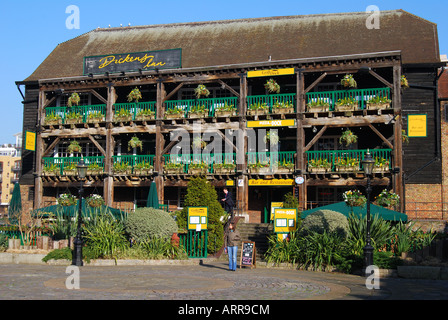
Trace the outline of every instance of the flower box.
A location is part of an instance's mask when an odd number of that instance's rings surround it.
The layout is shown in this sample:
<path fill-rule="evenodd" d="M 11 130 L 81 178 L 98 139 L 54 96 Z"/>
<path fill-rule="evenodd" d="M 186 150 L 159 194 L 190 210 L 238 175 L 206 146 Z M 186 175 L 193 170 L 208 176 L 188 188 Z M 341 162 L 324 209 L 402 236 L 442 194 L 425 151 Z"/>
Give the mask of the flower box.
<path fill-rule="evenodd" d="M 193 119 L 205 118 L 208 117 L 208 110 L 204 111 L 198 112 L 189 112 L 188 117 L 188 118 Z"/>
<path fill-rule="evenodd" d="M 90 176 L 94 176 L 102 174 L 102 169 L 87 169 L 87 175 Z"/>
<path fill-rule="evenodd" d="M 275 170 L 275 173 L 280 174 L 286 174 L 293 173 L 294 169 L 295 168 L 279 167 Z"/>
<path fill-rule="evenodd" d="M 136 116 L 136 120 L 141 121 L 153 120 L 155 119 L 155 115 L 153 114 L 149 115 L 138 115 Z"/>
<path fill-rule="evenodd" d="M 235 169 L 233 168 L 214 168 L 214 173 L 217 174 L 231 174 L 235 172 Z"/>
<path fill-rule="evenodd" d="M 251 116 L 260 115 L 266 115 L 268 114 L 268 110 L 264 109 L 258 109 L 256 110 L 247 110 L 247 115 Z"/>
<path fill-rule="evenodd" d="M 196 175 L 203 175 L 207 174 L 208 170 L 208 168 L 189 168 L 188 171 L 189 174 Z"/>
<path fill-rule="evenodd" d="M 390 103 L 385 103 L 377 104 L 367 103 L 367 109 L 370 110 L 384 110 L 392 108 Z"/>
<path fill-rule="evenodd" d="M 218 117 L 225 117 L 236 116 L 236 111 L 226 111 L 216 110 L 215 112 L 215 116 Z"/>
<path fill-rule="evenodd" d="M 329 168 L 319 167 L 313 167 L 309 168 L 310 173 L 319 174 L 324 174 L 330 170 Z"/>
<path fill-rule="evenodd" d="M 87 123 L 97 123 L 104 122 L 105 120 L 105 118 L 103 117 L 97 117 L 93 118 L 87 118 Z"/>
<path fill-rule="evenodd" d="M 374 167 L 373 169 L 373 173 L 384 173 L 389 172 L 389 166 L 382 166 L 380 167 Z"/>
<path fill-rule="evenodd" d="M 58 125 L 62 124 L 62 119 L 48 119 L 44 120 L 44 125 Z"/>
<path fill-rule="evenodd" d="M 63 170 L 63 174 L 67 176 L 76 176 L 77 174 L 77 170 Z"/>
<path fill-rule="evenodd" d="M 259 167 L 249 168 L 250 173 L 260 174 L 264 174 L 272 172 L 271 171 L 271 170 L 270 166 L 266 166 L 268 167 Z"/>
<path fill-rule="evenodd" d="M 132 174 L 132 170 L 133 169 L 129 168 L 124 170 L 123 169 L 117 170 L 113 170 L 113 174 L 116 175 L 130 175 Z"/>
<path fill-rule="evenodd" d="M 359 167 L 353 166 L 336 166 L 336 172 L 354 172 L 359 171 Z"/>
<path fill-rule="evenodd" d="M 132 121 L 133 115 L 131 114 L 129 115 L 115 115 L 114 118 L 114 122 L 128 122 Z"/>
<path fill-rule="evenodd" d="M 289 114 L 294 113 L 294 109 L 293 107 L 289 107 L 287 108 L 273 108 L 273 109 L 272 113 L 277 114 Z"/>
<path fill-rule="evenodd" d="M 67 119 L 65 120 L 65 124 L 77 124 L 82 123 L 82 119 L 80 118 L 70 118 L 72 119 Z"/>
<path fill-rule="evenodd" d="M 307 112 L 313 113 L 320 112 L 328 112 L 329 110 L 329 106 L 308 106 L 307 108 Z"/>
<path fill-rule="evenodd" d="M 336 111 L 343 112 L 350 111 L 354 111 L 358 109 L 358 104 L 353 104 L 355 105 L 336 105 L 335 107 Z"/>
<path fill-rule="evenodd" d="M 182 112 L 176 113 L 167 114 L 166 112 L 165 117 L 167 119 L 177 119 L 184 118 L 185 116 L 183 110 Z"/>
<path fill-rule="evenodd" d="M 153 174 L 153 169 L 134 169 L 134 175 L 139 176 L 148 176 Z"/>

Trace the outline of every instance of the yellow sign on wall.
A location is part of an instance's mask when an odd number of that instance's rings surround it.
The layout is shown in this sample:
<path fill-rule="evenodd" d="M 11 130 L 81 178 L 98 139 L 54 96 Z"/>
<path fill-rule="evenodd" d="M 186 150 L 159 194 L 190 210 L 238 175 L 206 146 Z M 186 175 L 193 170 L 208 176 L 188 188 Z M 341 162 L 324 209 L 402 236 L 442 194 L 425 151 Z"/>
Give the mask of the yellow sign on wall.
<path fill-rule="evenodd" d="M 188 230 L 194 230 L 198 231 L 207 230 L 208 226 L 208 208 L 206 207 L 188 207 Z"/>
<path fill-rule="evenodd" d="M 250 71 L 246 74 L 248 78 L 257 77 L 261 77 L 276 76 L 287 75 L 291 75 L 295 73 L 295 69 L 293 68 L 285 68 L 281 69 L 276 69 L 262 70 Z"/>
<path fill-rule="evenodd" d="M 247 121 L 247 128 L 253 128 L 274 127 L 295 127 L 296 125 L 295 119 L 288 119 L 284 120 L 271 120 L 251 121 Z"/>
<path fill-rule="evenodd" d="M 297 228 L 297 209 L 287 208 L 274 208 L 274 233 L 289 233 L 295 231 Z"/>
<path fill-rule="evenodd" d="M 427 137 L 427 115 L 408 115 L 408 137 Z"/>
<path fill-rule="evenodd" d="M 34 132 L 26 131 L 25 134 L 25 142 L 24 144 L 25 150 L 34 151 L 36 151 L 36 133 Z"/>
<path fill-rule="evenodd" d="M 294 184 L 294 180 L 292 179 L 273 179 L 269 180 L 257 179 L 250 179 L 249 182 L 249 186 L 293 186 Z"/>

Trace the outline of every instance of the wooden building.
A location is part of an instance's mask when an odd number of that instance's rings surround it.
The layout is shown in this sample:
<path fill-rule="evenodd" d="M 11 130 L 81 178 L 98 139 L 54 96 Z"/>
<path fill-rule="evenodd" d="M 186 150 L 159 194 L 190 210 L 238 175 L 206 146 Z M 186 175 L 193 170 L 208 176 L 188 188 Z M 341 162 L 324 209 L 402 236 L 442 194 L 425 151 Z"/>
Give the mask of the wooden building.
<path fill-rule="evenodd" d="M 172 209 L 182 206 L 182 198 L 194 167 L 206 167 L 202 173 L 220 190 L 227 185 L 232 189 L 238 205 L 238 213 L 246 215 L 251 222 L 266 221 L 271 202 L 281 201 L 284 194 L 295 190 L 304 208 L 342 200 L 342 192 L 356 187 L 363 191 L 366 180 L 360 163 L 368 149 L 379 163 L 373 179 L 374 195 L 386 188 L 393 190 L 404 200 L 407 192 L 413 193 L 422 185 L 440 184 L 442 174 L 440 158 L 440 125 L 435 83 L 441 66 L 436 25 L 404 11 L 382 11 L 380 30 L 366 27 L 367 13 L 356 13 L 282 17 L 116 28 L 96 29 L 59 45 L 28 78 L 17 83 L 25 95 L 23 131 L 37 132 L 36 151 L 24 151 L 21 185 L 29 191 L 28 205 L 35 208 L 53 204 L 57 196 L 68 191 L 75 193 L 78 182 L 71 169 L 83 157 L 90 166 L 86 192 L 102 194 L 108 205 L 120 208 L 145 204 L 150 184 L 156 182 L 160 200 Z M 340 145 L 339 139 L 348 129 L 359 138 L 348 146 Z M 352 88 L 342 86 L 341 79 L 351 74 L 358 85 Z M 265 83 L 272 78 L 280 87 L 280 92 L 268 92 Z M 128 102 L 128 95 L 136 87 L 142 95 L 139 101 Z M 198 136 L 214 148 L 203 145 L 186 152 Z M 79 94 L 79 106 L 67 106 L 72 93 Z M 198 98 L 195 94 L 199 86 L 204 86 L 210 94 Z M 408 124 L 412 125 L 409 143 L 403 144 L 403 132 L 407 133 Z M 421 121 L 425 123 L 426 134 L 415 136 Z M 279 135 L 263 145 L 267 131 Z M 73 151 L 69 146 L 75 140 L 81 147 L 81 152 Z M 409 80 L 410 88 L 401 87 L 402 74 Z M 132 147 L 131 141 L 137 137 L 142 146 Z M 231 111 L 230 116 L 220 112 L 222 108 Z M 423 119 L 411 115 L 425 115 Z"/>

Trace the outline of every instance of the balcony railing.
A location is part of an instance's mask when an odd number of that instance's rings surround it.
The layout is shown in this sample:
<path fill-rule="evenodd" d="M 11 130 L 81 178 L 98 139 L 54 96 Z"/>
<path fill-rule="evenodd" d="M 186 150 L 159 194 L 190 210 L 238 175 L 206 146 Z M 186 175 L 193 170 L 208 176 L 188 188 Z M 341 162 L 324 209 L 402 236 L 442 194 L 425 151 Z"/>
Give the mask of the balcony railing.
<path fill-rule="evenodd" d="M 307 111 L 313 106 L 322 108 L 322 111 L 335 111 L 337 104 L 344 101 L 354 103 L 356 109 L 365 110 L 371 104 L 368 102 L 372 102 L 372 105 L 383 105 L 385 104 L 391 106 L 390 100 L 387 104 L 386 101 L 391 99 L 391 92 L 390 88 L 373 88 L 371 89 L 349 90 L 320 92 L 311 92 L 306 94 Z"/>
<path fill-rule="evenodd" d="M 105 103 L 100 105 L 75 106 L 71 107 L 49 107 L 45 108 L 45 115 L 44 124 L 56 124 L 77 123 L 100 122 L 105 121 L 106 107 Z"/>
<path fill-rule="evenodd" d="M 165 116 L 168 118 L 172 115 L 172 117 L 182 118 L 185 117 L 190 118 L 195 116 L 200 118 L 209 117 L 215 117 L 220 115 L 215 112 L 221 110 L 226 111 L 230 111 L 231 116 L 238 115 L 238 98 L 234 97 L 229 97 L 225 98 L 196 99 L 190 100 L 170 100 L 165 102 L 166 108 Z"/>
<path fill-rule="evenodd" d="M 68 175 L 77 175 L 77 165 L 81 159 L 81 157 L 44 157 L 43 160 L 44 166 L 43 170 L 43 174 L 48 176 L 57 175 L 55 176 Z M 91 157 L 83 157 L 84 161 L 88 166 L 88 171 L 89 173 L 94 171 L 98 174 L 104 172 L 104 156 L 95 156 Z"/>
<path fill-rule="evenodd" d="M 211 154 L 207 154 L 178 154 L 164 155 L 164 169 L 165 173 L 188 173 L 192 174 L 197 173 L 210 174 L 215 173 L 230 174 L 235 172 L 236 168 L 236 153 Z"/>
<path fill-rule="evenodd" d="M 154 163 L 154 155 L 122 155 L 118 156 L 112 156 L 112 163 L 113 167 L 112 169 L 114 174 L 118 174 L 127 175 L 131 174 L 144 175 L 149 175 L 153 173 Z"/>
<path fill-rule="evenodd" d="M 296 110 L 296 94 L 277 94 L 273 95 L 267 95 L 247 96 L 247 107 L 249 115 L 253 114 L 257 114 L 290 113 L 294 113 Z"/>
<path fill-rule="evenodd" d="M 362 162 L 368 150 L 338 150 L 334 151 L 310 151 L 306 152 L 308 168 L 309 172 L 325 173 L 326 172 L 354 172 L 363 170 L 362 166 Z M 375 161 L 375 170 L 384 172 L 389 171 L 392 167 L 392 149 L 371 149 L 370 152 Z"/>
<path fill-rule="evenodd" d="M 156 118 L 156 102 L 151 102 L 126 103 L 120 103 L 114 104 L 115 111 L 114 114 L 114 121 L 126 120 L 124 121 L 133 120 L 148 120 Z"/>
<path fill-rule="evenodd" d="M 258 153 L 254 152 L 250 152 L 247 154 L 248 166 L 248 171 L 252 173 L 290 173 L 294 172 L 295 168 L 295 159 L 296 151 L 284 151 L 282 152 L 264 152 Z"/>

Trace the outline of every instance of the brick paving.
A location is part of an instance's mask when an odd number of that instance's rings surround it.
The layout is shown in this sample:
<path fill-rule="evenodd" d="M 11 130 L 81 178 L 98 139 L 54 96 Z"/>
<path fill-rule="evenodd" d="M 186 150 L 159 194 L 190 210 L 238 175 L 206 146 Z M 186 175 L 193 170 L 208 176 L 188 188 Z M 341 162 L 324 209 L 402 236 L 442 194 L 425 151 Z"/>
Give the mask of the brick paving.
<path fill-rule="evenodd" d="M 226 262 L 221 261 L 205 262 L 201 265 L 157 266 L 85 266 L 80 268 L 80 289 L 70 290 L 66 288 L 66 266 L 11 264 L 0 264 L 0 300 L 181 300 L 238 300 L 242 301 L 269 300 L 385 300 L 389 299 L 448 300 L 448 281 L 411 280 L 391 278 L 381 279 L 379 290 L 368 290 L 365 285 L 365 279 L 361 276 L 269 268 L 243 269 L 238 268 L 236 272 L 228 271 Z"/>

